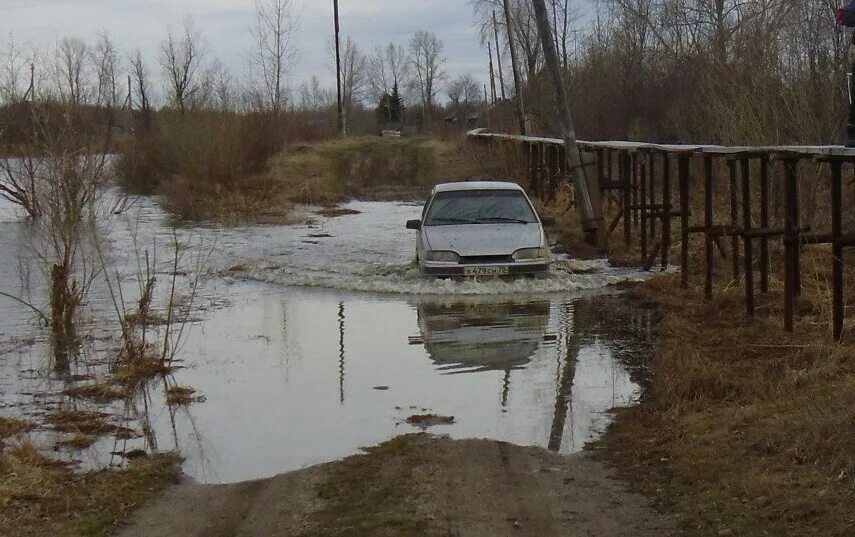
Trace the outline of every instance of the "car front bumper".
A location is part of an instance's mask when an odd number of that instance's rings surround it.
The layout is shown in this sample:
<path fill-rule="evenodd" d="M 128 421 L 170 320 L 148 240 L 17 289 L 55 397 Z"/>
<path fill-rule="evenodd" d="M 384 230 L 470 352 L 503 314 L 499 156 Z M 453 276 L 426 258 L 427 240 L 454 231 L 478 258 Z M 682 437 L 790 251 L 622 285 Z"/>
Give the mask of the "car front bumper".
<path fill-rule="evenodd" d="M 545 260 L 537 260 L 529 262 L 501 263 L 485 264 L 462 264 L 438 262 L 432 262 L 428 261 L 420 263 L 421 272 L 426 275 L 439 276 L 464 276 L 467 268 L 492 268 L 507 267 L 508 271 L 506 275 L 512 275 L 535 274 L 544 272 L 548 270 L 550 266 L 550 262 Z"/>

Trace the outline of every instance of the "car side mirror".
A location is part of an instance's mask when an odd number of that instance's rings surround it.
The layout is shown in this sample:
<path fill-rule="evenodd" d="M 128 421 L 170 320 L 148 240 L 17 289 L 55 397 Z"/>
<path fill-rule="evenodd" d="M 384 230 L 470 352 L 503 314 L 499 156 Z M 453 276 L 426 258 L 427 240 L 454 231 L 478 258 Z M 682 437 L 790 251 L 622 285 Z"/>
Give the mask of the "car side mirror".
<path fill-rule="evenodd" d="M 417 219 L 413 219 L 415 220 L 408 220 L 406 224 L 406 228 L 412 230 L 417 230 L 421 229 L 422 224 L 421 220 Z"/>
<path fill-rule="evenodd" d="M 541 216 L 541 221 L 544 226 L 553 226 L 557 223 L 555 217 L 551 216 Z"/>

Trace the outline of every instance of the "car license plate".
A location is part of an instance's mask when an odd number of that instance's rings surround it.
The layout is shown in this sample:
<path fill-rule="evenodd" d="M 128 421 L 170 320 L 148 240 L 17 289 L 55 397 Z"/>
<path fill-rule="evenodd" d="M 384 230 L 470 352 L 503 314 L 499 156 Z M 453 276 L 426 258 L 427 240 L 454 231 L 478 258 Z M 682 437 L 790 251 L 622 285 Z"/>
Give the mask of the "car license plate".
<path fill-rule="evenodd" d="M 492 276 L 507 275 L 509 272 L 509 268 L 505 266 L 490 266 L 486 267 L 464 267 L 464 276 Z"/>

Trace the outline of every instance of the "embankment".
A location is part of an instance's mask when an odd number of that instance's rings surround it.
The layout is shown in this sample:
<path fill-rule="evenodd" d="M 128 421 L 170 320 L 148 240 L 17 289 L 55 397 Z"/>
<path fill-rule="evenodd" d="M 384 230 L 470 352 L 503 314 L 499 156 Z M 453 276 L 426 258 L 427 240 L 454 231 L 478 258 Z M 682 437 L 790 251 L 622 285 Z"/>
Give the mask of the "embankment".
<path fill-rule="evenodd" d="M 782 331 L 781 282 L 773 280 L 770 295 L 763 297 L 756 319 L 746 320 L 740 286 L 722 283 L 717 286 L 713 302 L 705 303 L 702 291 L 679 291 L 679 275 L 659 276 L 630 290 L 635 297 L 657 303 L 662 313 L 661 344 L 652 361 L 652 384 L 641 405 L 618 412 L 615 423 L 599 445 L 602 455 L 617 466 L 620 475 L 680 517 L 684 528 L 690 535 L 754 535 L 855 536 L 855 347 L 851 338 L 842 344 L 830 344 L 829 314 L 821 307 L 827 300 L 826 274 L 817 273 L 804 280 L 805 287 L 800 307 L 800 321 L 793 334 Z"/>

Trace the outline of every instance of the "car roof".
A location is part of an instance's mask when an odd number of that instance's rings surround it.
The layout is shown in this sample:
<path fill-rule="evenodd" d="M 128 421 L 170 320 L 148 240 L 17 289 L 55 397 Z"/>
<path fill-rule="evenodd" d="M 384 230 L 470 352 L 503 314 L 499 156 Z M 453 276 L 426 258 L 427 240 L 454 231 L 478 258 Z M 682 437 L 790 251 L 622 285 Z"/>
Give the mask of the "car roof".
<path fill-rule="evenodd" d="M 516 190 L 523 191 L 522 187 L 515 183 L 504 181 L 462 181 L 458 182 L 452 182 L 439 184 L 434 187 L 434 192 L 464 191 L 473 190 Z"/>

